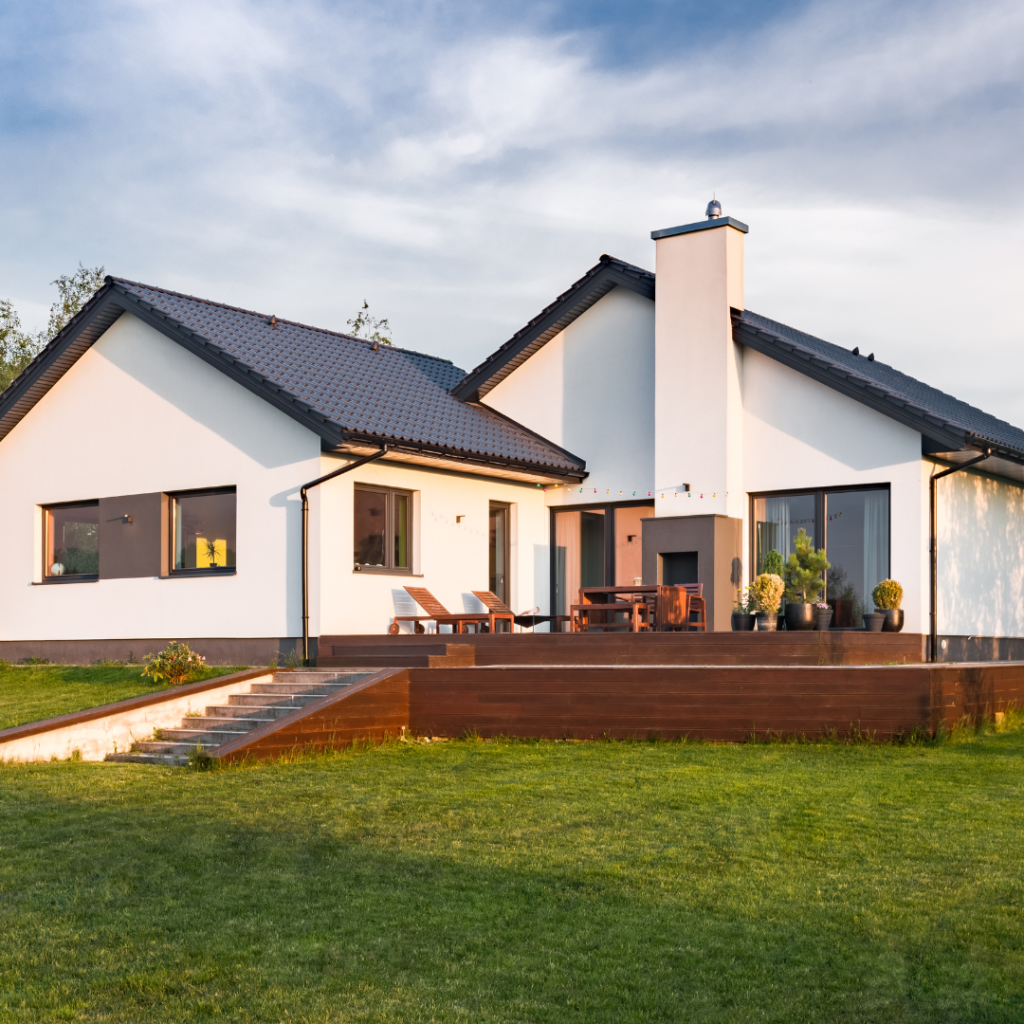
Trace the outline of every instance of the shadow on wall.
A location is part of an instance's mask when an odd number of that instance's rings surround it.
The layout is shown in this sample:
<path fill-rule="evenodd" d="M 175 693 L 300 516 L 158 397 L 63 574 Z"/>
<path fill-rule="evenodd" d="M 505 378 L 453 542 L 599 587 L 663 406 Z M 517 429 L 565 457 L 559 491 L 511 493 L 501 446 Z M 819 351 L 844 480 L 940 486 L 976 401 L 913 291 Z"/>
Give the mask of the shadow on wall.
<path fill-rule="evenodd" d="M 962 472 L 938 482 L 938 630 L 940 634 L 978 635 L 1003 637 L 1024 636 L 1024 489 L 1006 481 L 979 473 Z"/>
<path fill-rule="evenodd" d="M 298 486 L 271 496 L 269 503 L 273 508 L 284 508 L 285 566 L 286 593 L 285 600 L 285 621 L 289 630 L 300 636 L 302 631 L 302 594 L 301 575 L 302 543 L 301 532 L 302 528 L 301 507 Z M 311 549 L 310 558 L 311 567 L 316 565 L 315 553 Z M 311 578 L 311 595 L 313 592 L 313 584 Z"/>

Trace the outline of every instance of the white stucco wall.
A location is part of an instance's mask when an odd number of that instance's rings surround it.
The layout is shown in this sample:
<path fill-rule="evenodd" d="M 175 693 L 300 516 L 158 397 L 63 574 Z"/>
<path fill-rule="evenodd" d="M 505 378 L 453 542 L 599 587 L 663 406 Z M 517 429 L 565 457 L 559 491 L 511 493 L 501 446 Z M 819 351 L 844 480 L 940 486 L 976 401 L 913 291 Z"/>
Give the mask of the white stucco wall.
<path fill-rule="evenodd" d="M 904 586 L 905 631 L 922 632 L 928 631 L 928 526 L 927 465 L 921 457 L 921 434 L 761 354 L 748 349 L 743 354 L 742 381 L 744 400 L 744 486 L 747 493 L 775 490 L 814 489 L 856 485 L 890 484 L 890 573 Z M 749 500 L 744 503 L 745 537 L 749 537 Z M 745 566 L 744 577 L 749 577 L 749 566 Z"/>
<path fill-rule="evenodd" d="M 617 286 L 488 393 L 483 402 L 586 460 L 589 476 L 583 484 L 547 488 L 549 504 L 605 503 L 614 500 L 645 497 L 654 487 L 654 301 Z"/>
<path fill-rule="evenodd" d="M 124 313 L 0 444 L 0 534 L 7 540 L 0 572 L 0 640 L 94 639 L 175 636 L 202 637 L 294 636 L 300 632 L 300 521 L 297 487 L 321 471 L 320 443 L 317 436 L 133 316 Z M 237 488 L 237 575 L 216 577 L 111 579 L 79 584 L 41 585 L 40 505 L 121 495 L 233 485 Z"/>
<path fill-rule="evenodd" d="M 1024 636 L 1024 488 L 1008 481 L 968 469 L 937 481 L 938 523 L 938 634 L 994 636 Z M 946 466 L 935 466 L 937 472 Z"/>
<path fill-rule="evenodd" d="M 538 606 L 545 612 L 550 601 L 549 515 L 542 488 L 503 480 L 415 468 L 386 462 L 373 463 L 329 482 L 311 493 L 311 517 L 317 524 L 310 560 L 315 567 L 311 580 L 311 635 L 386 632 L 393 615 L 424 615 L 404 590 L 404 586 L 426 587 L 451 612 L 477 611 L 482 607 L 471 591 L 489 589 L 489 501 L 512 504 L 510 558 L 511 607 L 518 613 Z M 353 489 L 357 483 L 406 489 L 414 492 L 414 575 L 354 571 Z M 340 467 L 342 461 L 324 457 L 321 472 L 325 474 Z"/>

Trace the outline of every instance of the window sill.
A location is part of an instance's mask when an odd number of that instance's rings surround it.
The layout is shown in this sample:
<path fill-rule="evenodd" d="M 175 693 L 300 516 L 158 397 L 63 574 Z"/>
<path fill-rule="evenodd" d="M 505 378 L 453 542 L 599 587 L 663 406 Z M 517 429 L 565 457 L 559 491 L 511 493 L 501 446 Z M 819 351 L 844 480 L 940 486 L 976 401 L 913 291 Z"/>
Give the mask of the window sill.
<path fill-rule="evenodd" d="M 62 585 L 80 583 L 87 583 L 98 582 L 99 578 L 98 574 L 81 575 L 73 575 L 57 577 L 52 577 L 39 581 L 34 581 L 32 585 L 37 586 Z"/>
<path fill-rule="evenodd" d="M 396 576 L 411 578 L 423 578 L 424 574 L 420 573 L 415 573 L 410 570 L 398 569 L 391 569 L 379 567 L 363 566 L 357 569 L 353 568 L 352 575 L 373 575 Z"/>
<path fill-rule="evenodd" d="M 236 575 L 236 568 L 228 568 L 224 569 L 195 569 L 177 570 L 157 578 L 164 580 L 183 578 L 196 578 L 229 577 Z"/>

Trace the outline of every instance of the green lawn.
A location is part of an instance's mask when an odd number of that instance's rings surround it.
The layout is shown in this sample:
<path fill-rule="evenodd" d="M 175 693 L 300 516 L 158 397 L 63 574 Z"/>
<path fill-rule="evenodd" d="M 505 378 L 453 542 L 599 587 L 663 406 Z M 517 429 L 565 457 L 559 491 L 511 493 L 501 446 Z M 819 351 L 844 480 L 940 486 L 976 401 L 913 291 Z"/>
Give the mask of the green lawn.
<path fill-rule="evenodd" d="M 143 676 L 141 666 L 10 666 L 0 663 L 0 729 L 101 705 L 165 688 L 167 683 L 157 683 Z M 241 670 L 235 667 L 210 666 L 194 676 L 194 680 L 214 677 Z"/>
<path fill-rule="evenodd" d="M 1008 731 L 939 745 L 907 746 L 499 743 L 398 744 L 312 759 L 201 772 L 127 765 L 60 763 L 0 767 L 0 1021 L 551 1022 L 555 1021 L 1018 1022 L 1024 1012 L 1024 732 Z"/>

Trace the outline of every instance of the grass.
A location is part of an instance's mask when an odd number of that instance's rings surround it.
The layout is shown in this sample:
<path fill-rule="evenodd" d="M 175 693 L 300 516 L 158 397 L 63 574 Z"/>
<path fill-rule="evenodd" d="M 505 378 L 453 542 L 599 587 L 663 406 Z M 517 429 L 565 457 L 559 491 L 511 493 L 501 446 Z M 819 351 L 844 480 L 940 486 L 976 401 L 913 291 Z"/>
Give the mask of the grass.
<path fill-rule="evenodd" d="M 47 665 L 11 666 L 0 663 L 0 729 L 101 705 L 166 688 L 166 683 L 156 683 L 143 675 L 141 666 L 112 665 L 92 666 Z M 222 675 L 241 670 L 237 667 L 209 666 L 193 677 L 193 681 Z"/>
<path fill-rule="evenodd" d="M 68 762 L 0 767 L 0 1021 L 580 1022 L 1019 1022 L 1024 991 L 1024 735 L 1018 719 L 995 732 L 933 744 L 843 744 L 411 743 L 209 771 Z"/>

